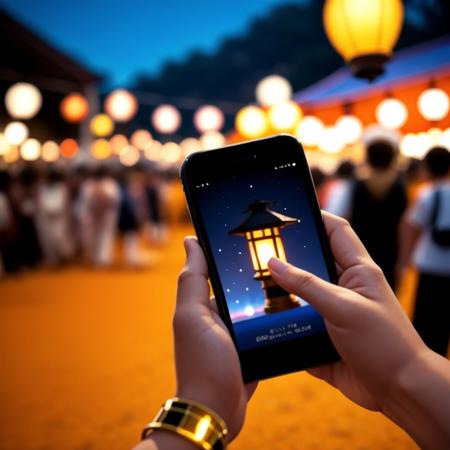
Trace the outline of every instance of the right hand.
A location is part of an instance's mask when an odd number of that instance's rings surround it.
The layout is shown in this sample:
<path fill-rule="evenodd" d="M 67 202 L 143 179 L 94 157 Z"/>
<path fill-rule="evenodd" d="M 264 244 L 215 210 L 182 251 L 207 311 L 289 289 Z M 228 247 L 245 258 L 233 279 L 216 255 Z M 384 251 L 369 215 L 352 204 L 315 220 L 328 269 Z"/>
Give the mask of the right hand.
<path fill-rule="evenodd" d="M 303 298 L 313 306 L 324 318 L 328 332 L 342 360 L 337 362 L 310 369 L 309 373 L 327 382 L 338 389 L 352 401 L 370 410 L 383 411 L 387 400 L 396 386 L 396 382 L 405 370 L 424 354 L 429 351 L 412 326 L 388 284 L 380 268 L 375 264 L 347 221 L 324 212 L 323 217 L 339 275 L 338 285 L 331 284 L 312 274 L 276 259 L 272 258 L 269 263 L 270 272 L 275 282 L 287 291 Z"/>

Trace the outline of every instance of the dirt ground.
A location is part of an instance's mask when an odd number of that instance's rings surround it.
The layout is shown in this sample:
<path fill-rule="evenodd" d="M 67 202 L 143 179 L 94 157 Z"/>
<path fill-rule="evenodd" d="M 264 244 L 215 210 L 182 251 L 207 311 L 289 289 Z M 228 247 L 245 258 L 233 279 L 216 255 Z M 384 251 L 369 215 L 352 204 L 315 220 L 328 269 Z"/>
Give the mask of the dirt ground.
<path fill-rule="evenodd" d="M 0 282 L 0 449 L 17 450 L 116 450 L 129 449 L 137 442 L 143 425 L 152 418 L 162 401 L 174 394 L 174 373 L 172 362 L 171 323 L 177 273 L 183 262 L 182 236 L 191 230 L 178 228 L 173 231 L 168 246 L 153 251 L 153 267 L 140 271 L 125 270 L 93 271 L 82 268 L 70 268 L 54 272 L 43 270 Z M 243 432 L 231 446 L 231 450 L 270 449 L 326 450 L 413 449 L 417 448 L 406 434 L 379 414 L 368 412 L 353 404 L 332 388 L 304 373 L 281 377 L 261 383 L 249 407 L 247 420 Z"/>

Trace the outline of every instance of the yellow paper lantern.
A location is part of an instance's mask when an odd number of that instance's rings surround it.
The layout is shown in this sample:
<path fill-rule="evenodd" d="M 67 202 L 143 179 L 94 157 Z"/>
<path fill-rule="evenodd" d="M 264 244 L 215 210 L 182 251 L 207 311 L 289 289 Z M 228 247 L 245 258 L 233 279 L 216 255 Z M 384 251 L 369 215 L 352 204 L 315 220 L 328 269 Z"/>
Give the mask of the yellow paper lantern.
<path fill-rule="evenodd" d="M 355 76 L 369 79 L 373 79 L 382 74 L 384 70 L 383 66 L 390 58 L 401 31 L 403 20 L 403 6 L 401 0 L 327 0 L 324 6 L 323 18 L 326 33 L 332 45 L 350 66 Z"/>
<path fill-rule="evenodd" d="M 138 103 L 135 96 L 128 91 L 124 89 L 117 89 L 112 92 L 106 97 L 105 104 L 105 110 L 115 121 L 120 122 L 125 122 L 129 121 L 136 115 L 138 108 Z"/>
<path fill-rule="evenodd" d="M 324 125 L 322 121 L 316 117 L 312 116 L 305 116 L 301 121 L 297 127 L 295 134 L 300 140 L 302 144 L 308 147 L 313 147 L 317 146 L 322 132 L 324 128 Z"/>
<path fill-rule="evenodd" d="M 110 143 L 105 139 L 97 139 L 92 143 L 91 148 L 91 153 L 93 157 L 99 160 L 103 160 L 108 159 L 111 155 L 112 152 Z"/>
<path fill-rule="evenodd" d="M 29 83 L 20 82 L 13 85 L 6 91 L 5 98 L 5 105 L 8 112 L 13 118 L 20 119 L 31 119 L 38 113 L 42 105 L 42 95 L 38 88 Z"/>
<path fill-rule="evenodd" d="M 121 150 L 119 154 L 119 159 L 122 164 L 127 167 L 131 167 L 137 164 L 140 158 L 140 151 L 135 147 L 131 145 L 128 145 Z"/>
<path fill-rule="evenodd" d="M 255 94 L 258 102 L 264 106 L 272 106 L 289 101 L 292 95 L 292 88 L 288 80 L 278 75 L 271 75 L 262 79 L 257 85 Z"/>
<path fill-rule="evenodd" d="M 108 136 L 112 133 L 114 129 L 114 125 L 110 117 L 106 114 L 96 114 L 91 120 L 90 125 L 90 129 L 92 133 L 96 136 L 100 137 L 104 137 Z"/>
<path fill-rule="evenodd" d="M 226 142 L 225 136 L 219 132 L 215 131 L 211 131 L 209 132 L 205 132 L 200 138 L 200 143 L 203 150 L 209 150 L 218 148 L 223 146 Z"/>
<path fill-rule="evenodd" d="M 68 138 L 69 139 L 64 139 L 60 144 L 60 154 L 66 158 L 71 158 L 75 156 L 77 154 L 78 150 L 78 145 L 76 141 L 74 139 Z"/>
<path fill-rule="evenodd" d="M 81 122 L 87 118 L 89 113 L 89 106 L 88 102 L 84 96 L 79 93 L 74 92 L 68 95 L 63 99 L 60 105 L 60 112 L 63 118 L 68 122 L 73 123 L 77 123 Z"/>
<path fill-rule="evenodd" d="M 237 113 L 235 123 L 236 128 L 240 135 L 246 138 L 255 138 L 263 136 L 268 130 L 269 125 L 268 120 L 266 114 L 263 110 L 258 107 L 254 106 L 245 106 Z"/>
<path fill-rule="evenodd" d="M 10 145 L 20 145 L 28 136 L 28 129 L 26 125 L 21 122 L 11 122 L 4 128 L 4 135 L 6 139 Z"/>
<path fill-rule="evenodd" d="M 134 131 L 130 139 L 131 144 L 140 150 L 143 150 L 148 143 L 152 141 L 152 137 L 151 133 L 144 129 L 140 129 L 135 131 Z"/>
<path fill-rule="evenodd" d="M 20 148 L 20 154 L 22 158 L 26 161 L 35 161 L 39 158 L 41 151 L 41 145 L 38 140 L 33 138 L 29 138 L 23 142 Z"/>
<path fill-rule="evenodd" d="M 394 130 L 401 128 L 405 124 L 408 117 L 408 111 L 404 103 L 397 99 L 389 98 L 384 100 L 377 106 L 376 113 L 376 117 L 379 124 L 388 129 Z"/>
<path fill-rule="evenodd" d="M 362 135 L 363 130 L 363 126 L 360 120 L 356 116 L 350 115 L 344 115 L 337 120 L 335 125 L 336 129 L 340 135 L 343 142 L 348 145 L 356 143 L 360 139 Z"/>
<path fill-rule="evenodd" d="M 154 127 L 158 132 L 164 134 L 168 134 L 175 133 L 181 125 L 181 116 L 178 110 L 172 105 L 165 104 L 159 106 L 153 111 L 151 120 Z"/>
<path fill-rule="evenodd" d="M 300 107 L 294 102 L 289 101 L 289 102 L 282 103 L 275 105 L 270 108 L 268 112 L 268 116 L 269 122 L 274 129 L 281 132 L 291 131 L 297 126 L 301 119 L 303 114 Z"/>
<path fill-rule="evenodd" d="M 41 151 L 41 155 L 42 159 L 46 162 L 55 162 L 59 157 L 59 147 L 57 143 L 53 141 L 49 140 L 51 141 L 46 141 L 42 146 Z"/>
<path fill-rule="evenodd" d="M 418 99 L 417 105 L 420 113 L 426 120 L 433 121 L 437 121 L 441 120 L 446 117 L 449 111 L 450 107 L 450 103 L 448 94 L 444 90 L 436 88 L 430 88 L 421 93 Z"/>

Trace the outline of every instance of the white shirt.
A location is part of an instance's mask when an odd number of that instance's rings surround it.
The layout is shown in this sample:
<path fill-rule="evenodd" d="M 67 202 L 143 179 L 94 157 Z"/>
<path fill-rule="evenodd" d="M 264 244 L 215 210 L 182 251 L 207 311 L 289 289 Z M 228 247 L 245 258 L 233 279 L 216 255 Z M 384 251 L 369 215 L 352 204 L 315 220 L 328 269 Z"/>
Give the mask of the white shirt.
<path fill-rule="evenodd" d="M 415 265 L 419 268 L 421 272 L 430 273 L 436 275 L 450 275 L 450 247 L 444 247 L 435 243 L 431 235 L 431 219 L 435 196 L 434 195 L 436 189 L 439 189 L 440 195 L 440 203 L 436 225 L 440 228 L 450 228 L 450 181 L 445 181 L 427 189 L 423 192 L 417 201 L 412 207 L 408 213 L 408 221 L 423 230 L 415 249 L 413 259 Z"/>

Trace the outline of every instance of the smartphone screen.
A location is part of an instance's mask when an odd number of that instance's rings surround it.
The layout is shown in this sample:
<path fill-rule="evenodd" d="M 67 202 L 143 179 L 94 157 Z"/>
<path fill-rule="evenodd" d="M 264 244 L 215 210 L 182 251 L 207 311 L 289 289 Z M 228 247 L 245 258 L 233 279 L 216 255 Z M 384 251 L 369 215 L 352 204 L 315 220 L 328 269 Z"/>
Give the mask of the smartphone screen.
<path fill-rule="evenodd" d="M 223 163 L 218 170 L 205 170 L 193 178 L 190 188 L 202 228 L 207 240 L 208 252 L 219 278 L 220 292 L 225 302 L 237 348 L 242 353 L 326 333 L 322 316 L 303 299 L 284 291 L 273 283 L 267 267 L 268 260 L 273 256 L 283 259 L 328 281 L 332 281 L 329 258 L 325 256 L 323 235 L 318 231 L 318 209 L 310 177 L 301 149 L 297 143 L 297 152 L 279 150 L 273 158 L 267 156 L 267 147 L 254 146 L 238 164 Z"/>

